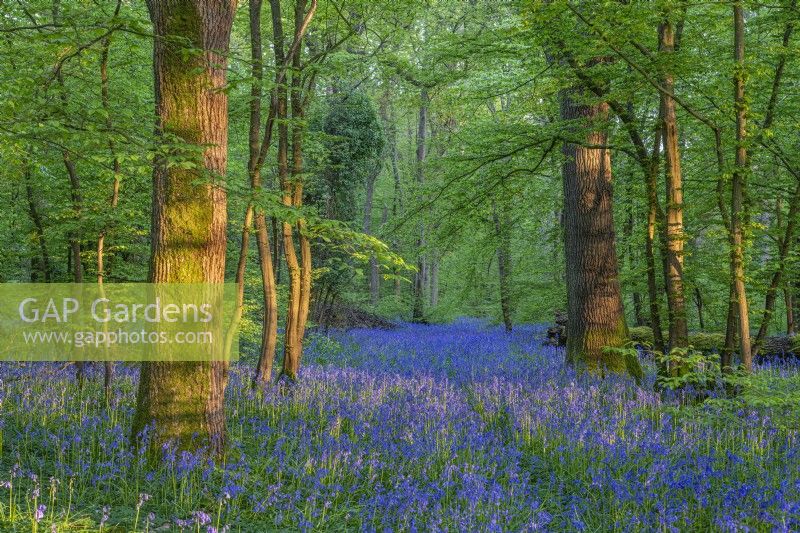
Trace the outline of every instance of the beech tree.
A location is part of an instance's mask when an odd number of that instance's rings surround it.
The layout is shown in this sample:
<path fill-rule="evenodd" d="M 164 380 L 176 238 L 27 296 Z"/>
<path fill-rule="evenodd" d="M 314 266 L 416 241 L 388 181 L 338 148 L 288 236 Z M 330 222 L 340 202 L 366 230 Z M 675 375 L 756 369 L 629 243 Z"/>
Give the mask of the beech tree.
<path fill-rule="evenodd" d="M 227 220 L 226 193 L 220 182 L 227 168 L 228 104 L 225 88 L 227 55 L 236 3 L 228 0 L 149 0 L 148 7 L 155 35 L 153 59 L 157 129 L 163 140 L 169 143 L 182 143 L 173 149 L 202 147 L 202 157 L 192 165 L 169 165 L 165 157 L 155 160 L 153 174 L 153 216 L 150 279 L 151 283 L 224 283 Z M 220 453 L 225 444 L 225 416 L 223 402 L 227 379 L 227 362 L 147 362 L 142 365 L 133 430 L 134 439 L 149 424 L 154 424 L 152 445 L 172 441 L 182 447 L 207 446 Z"/>

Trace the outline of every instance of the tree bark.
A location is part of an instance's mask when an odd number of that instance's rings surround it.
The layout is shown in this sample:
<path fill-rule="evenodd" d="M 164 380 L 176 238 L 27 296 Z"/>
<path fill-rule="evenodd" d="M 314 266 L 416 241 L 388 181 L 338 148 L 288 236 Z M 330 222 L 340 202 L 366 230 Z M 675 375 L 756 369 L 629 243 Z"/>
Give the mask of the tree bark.
<path fill-rule="evenodd" d="M 752 357 L 756 357 L 762 346 L 772 319 L 778 294 L 783 278 L 790 249 L 790 243 L 793 242 L 798 214 L 800 214 L 800 182 L 798 182 L 790 202 L 786 225 L 783 236 L 778 239 L 778 265 L 772 276 L 766 292 L 764 310 L 760 326 L 756 336 L 752 343 Z M 787 306 L 787 326 L 787 330 L 792 328 L 793 316 L 790 321 L 791 308 Z M 780 215 L 780 204 L 776 207 Z"/>
<path fill-rule="evenodd" d="M 282 188 L 284 205 L 298 209 L 302 207 L 303 195 L 303 150 L 305 107 L 300 51 L 305 28 L 317 5 L 313 0 L 310 9 L 306 14 L 306 0 L 297 0 L 294 7 L 294 39 L 288 57 L 283 54 L 283 29 L 280 17 L 280 0 L 271 0 L 275 44 L 276 64 L 281 64 L 288 59 L 292 66 L 291 89 L 291 133 L 292 155 L 291 178 L 288 161 L 289 141 L 289 131 L 287 123 L 287 91 L 285 83 L 278 86 L 278 112 L 279 128 L 278 173 Z M 283 222 L 283 243 L 290 281 L 282 375 L 291 380 L 297 380 L 302 354 L 304 334 L 310 306 L 312 274 L 311 244 L 307 234 L 306 221 L 301 217 L 294 226 L 287 222 Z M 298 234 L 297 241 L 300 252 L 299 261 L 294 239 L 294 229 Z"/>
<path fill-rule="evenodd" d="M 661 93 L 662 140 L 664 147 L 666 194 L 665 241 L 665 278 L 669 316 L 669 349 L 688 347 L 688 328 L 683 273 L 684 265 L 683 197 L 681 164 L 678 137 L 678 130 L 674 99 L 665 93 L 673 94 L 674 88 L 674 77 L 668 68 L 661 81 L 666 91 Z M 675 51 L 675 38 L 672 24 L 667 18 L 659 27 L 659 48 L 667 57 Z"/>
<path fill-rule="evenodd" d="M 696 286 L 694 289 L 695 303 L 697 308 L 699 325 L 701 331 L 705 330 L 705 326 L 703 310 L 704 310 L 704 305 L 700 288 Z"/>
<path fill-rule="evenodd" d="M 112 135 L 113 123 L 110 105 L 110 100 L 108 70 L 108 60 L 110 51 L 111 35 L 108 35 L 101 43 L 100 77 L 101 85 L 101 103 L 106 115 L 106 127 L 109 135 L 108 146 L 112 159 L 113 176 L 109 204 L 112 213 L 116 210 L 119 199 L 121 167 L 119 158 L 117 157 L 115 145 Z M 102 286 L 105 276 L 105 240 L 109 225 L 105 224 L 102 228 L 98 237 L 97 246 L 97 284 Z M 106 403 L 110 402 L 114 367 L 112 361 L 104 361 L 104 391 Z M 119 14 L 122 4 L 122 0 L 117 0 L 114 13 L 115 19 Z M 108 324 L 103 324 L 105 330 Z"/>
<path fill-rule="evenodd" d="M 573 122 L 579 120 L 584 123 L 580 126 L 571 126 L 571 134 L 578 135 L 581 127 L 589 126 L 591 130 L 580 138 L 580 143 L 566 141 L 563 148 L 565 159 L 562 169 L 564 193 L 564 232 L 568 311 L 566 363 L 579 369 L 597 373 L 626 371 L 625 358 L 604 353 L 603 347 L 622 347 L 628 338 L 620 289 L 613 217 L 610 150 L 606 148 L 608 137 L 603 125 L 593 124 L 607 119 L 608 106 L 605 102 L 592 104 L 581 103 L 583 99 L 576 89 L 562 91 L 560 107 L 562 120 Z"/>
<path fill-rule="evenodd" d="M 374 171 L 369 173 L 366 180 L 364 212 L 363 231 L 366 235 L 372 235 L 372 223 L 375 183 L 381 168 L 379 164 Z M 369 264 L 368 286 L 370 298 L 370 303 L 377 306 L 379 299 L 379 276 L 377 260 L 374 255 L 370 257 Z"/>
<path fill-rule="evenodd" d="M 429 97 L 427 89 L 423 86 L 420 90 L 419 112 L 418 116 L 416 142 L 416 179 L 419 189 L 424 183 L 424 166 L 427 153 L 427 145 L 426 145 Z M 417 240 L 417 271 L 414 278 L 413 295 L 412 322 L 420 322 L 424 320 L 424 292 L 426 273 L 425 255 L 421 251 L 424 245 L 425 233 L 424 223 L 420 223 Z"/>
<path fill-rule="evenodd" d="M 251 223 L 255 219 L 259 264 L 262 277 L 263 302 L 262 335 L 259 358 L 253 383 L 256 387 L 263 387 L 271 381 L 274 358 L 277 342 L 277 294 L 272 255 L 264 210 L 254 204 L 251 199 L 246 210 L 245 221 L 242 232 L 242 243 L 237 273 L 238 293 L 237 308 L 241 309 L 243 303 L 244 277 L 249 246 L 249 236 Z M 260 136 L 262 107 L 263 53 L 261 38 L 261 22 L 262 0 L 251 0 L 249 6 L 252 71 L 253 81 L 251 85 L 250 120 L 248 136 L 249 146 L 248 171 L 252 193 L 257 197 L 262 190 L 261 175 L 262 164 L 271 143 L 276 111 L 274 98 L 270 98 L 270 106 L 262 140 Z M 276 72 L 276 85 L 280 84 L 286 71 L 279 68 Z"/>
<path fill-rule="evenodd" d="M 647 229 L 645 237 L 645 256 L 646 260 L 650 323 L 653 332 L 654 344 L 653 348 L 662 354 L 666 351 L 661 326 L 660 293 L 658 286 L 656 272 L 655 244 L 658 223 L 663 217 L 658 199 L 657 189 L 661 128 L 655 132 L 654 145 L 650 160 L 642 165 L 646 175 L 646 186 L 648 202 L 648 210 Z"/>
<path fill-rule="evenodd" d="M 73 213 L 76 225 L 80 225 L 83 201 L 81 189 L 81 180 L 69 149 L 65 147 L 61 150 L 62 160 L 68 175 Z M 73 282 L 79 284 L 83 282 L 83 268 L 81 256 L 81 236 L 79 231 L 71 231 L 68 237 L 69 243 L 69 263 L 73 271 Z M 62 69 L 59 69 L 56 75 L 56 79 L 59 89 L 59 96 L 64 113 L 67 113 L 69 100 Z M 75 364 L 76 368 L 76 378 L 79 388 L 83 386 L 85 379 L 85 362 L 78 360 Z M 52 18 L 55 25 L 60 24 L 60 0 L 54 0 L 52 6 Z"/>
<path fill-rule="evenodd" d="M 162 158 L 155 160 L 153 178 L 153 224 L 151 232 L 152 250 L 150 265 L 150 282 L 155 283 L 224 283 L 227 221 L 225 189 L 213 182 L 226 173 L 228 114 L 225 88 L 227 55 L 236 1 L 206 0 L 148 0 L 148 8 L 155 32 L 154 53 L 155 96 L 158 134 L 176 136 L 184 143 L 204 148 L 200 169 L 171 166 Z M 142 365 L 132 437 L 136 440 L 147 424 L 155 424 L 149 445 L 156 451 L 162 443 L 172 442 L 182 449 L 207 445 L 212 452 L 221 453 L 225 442 L 224 394 L 227 382 L 227 362 L 147 362 Z M 211 182 L 201 179 L 210 174 Z"/>
<path fill-rule="evenodd" d="M 732 241 L 730 267 L 731 277 L 733 284 L 737 317 L 741 360 L 745 371 L 752 371 L 752 356 L 750 340 L 748 305 L 745 284 L 744 259 L 744 226 L 745 222 L 744 197 L 749 163 L 746 142 L 747 102 L 745 92 L 746 75 L 744 61 L 744 19 L 742 3 L 738 0 L 733 4 L 734 32 L 734 59 L 736 64 L 734 78 L 734 101 L 736 112 L 736 149 L 735 166 L 732 179 L 731 216 L 731 231 Z"/>
<path fill-rule="evenodd" d="M 627 207 L 626 218 L 623 227 L 623 239 L 626 244 L 625 253 L 628 269 L 632 268 L 636 261 L 634 250 L 633 234 L 634 224 L 634 197 L 632 183 L 630 179 L 626 187 Z M 631 294 L 634 313 L 635 326 L 642 326 L 646 323 L 642 313 L 642 302 L 641 295 L 638 291 L 634 289 Z"/>
<path fill-rule="evenodd" d="M 497 245 L 496 252 L 498 263 L 498 267 L 500 298 L 501 313 L 504 326 L 506 332 L 511 332 L 513 327 L 512 318 L 510 287 L 511 263 L 510 230 L 510 224 L 506 216 L 501 217 L 498 211 L 496 203 L 492 203 L 492 215 Z"/>
<path fill-rule="evenodd" d="M 786 334 L 791 336 L 795 335 L 794 303 L 790 285 L 786 284 L 783 289 L 785 306 L 787 315 Z"/>
<path fill-rule="evenodd" d="M 47 245 L 44 234 L 44 224 L 36 204 L 35 197 L 31 182 L 31 172 L 29 166 L 26 161 L 26 167 L 24 172 L 26 199 L 27 199 L 29 215 L 34 226 L 35 236 L 39 249 L 40 256 L 39 265 L 42 278 L 45 283 L 50 283 L 52 280 L 52 269 Z"/>

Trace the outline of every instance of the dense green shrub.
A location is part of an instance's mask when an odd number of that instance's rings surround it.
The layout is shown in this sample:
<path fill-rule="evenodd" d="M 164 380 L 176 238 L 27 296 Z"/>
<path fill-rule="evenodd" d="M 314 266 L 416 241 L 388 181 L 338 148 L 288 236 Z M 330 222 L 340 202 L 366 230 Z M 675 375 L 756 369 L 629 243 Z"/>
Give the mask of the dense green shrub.
<path fill-rule="evenodd" d="M 725 337 L 724 333 L 710 332 L 694 332 L 689 334 L 689 345 L 698 351 L 705 352 L 719 351 L 724 347 Z M 629 335 L 630 339 L 634 344 L 642 346 L 653 346 L 653 330 L 648 326 L 637 326 L 629 329 Z M 800 348 L 800 340 L 796 340 L 793 346 Z M 666 340 L 668 335 L 665 332 L 664 336 Z"/>
<path fill-rule="evenodd" d="M 652 328 L 648 326 L 637 326 L 629 328 L 629 335 L 630 339 L 634 344 L 641 345 L 652 346 L 654 341 Z"/>
<path fill-rule="evenodd" d="M 689 334 L 689 345 L 698 351 L 704 352 L 719 351 L 724 347 L 725 341 L 725 336 L 723 333 L 709 332 L 695 332 Z"/>

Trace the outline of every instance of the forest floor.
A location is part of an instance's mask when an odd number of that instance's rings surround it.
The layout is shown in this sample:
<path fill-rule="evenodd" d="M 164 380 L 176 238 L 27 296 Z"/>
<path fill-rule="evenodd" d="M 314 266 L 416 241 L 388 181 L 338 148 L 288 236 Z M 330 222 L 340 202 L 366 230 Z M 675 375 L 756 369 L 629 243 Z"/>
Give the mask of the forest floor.
<path fill-rule="evenodd" d="M 154 470 L 127 445 L 134 403 L 136 369 L 120 365 L 112 405 L 106 409 L 97 376 L 79 393 L 71 368 L 56 364 L 0 365 L 0 531 L 223 531 L 297 530 L 546 530 L 634 531 L 651 530 L 791 531 L 800 529 L 800 371 L 792 366 L 760 367 L 751 386 L 754 393 L 731 399 L 716 397 L 688 406 L 654 392 L 652 363 L 640 388 L 627 379 L 580 377 L 562 367 L 563 350 L 542 345 L 543 327 L 521 325 L 511 335 L 478 321 L 464 320 L 448 326 L 403 325 L 395 330 L 357 330 L 313 337 L 308 344 L 300 382 L 287 393 L 274 388 L 258 395 L 250 390 L 251 362 L 241 361 L 232 369 L 227 401 L 230 450 L 225 464 L 215 464 L 199 455 L 164 450 L 165 460 Z M 762 401 L 758 390 L 770 390 L 772 401 Z"/>

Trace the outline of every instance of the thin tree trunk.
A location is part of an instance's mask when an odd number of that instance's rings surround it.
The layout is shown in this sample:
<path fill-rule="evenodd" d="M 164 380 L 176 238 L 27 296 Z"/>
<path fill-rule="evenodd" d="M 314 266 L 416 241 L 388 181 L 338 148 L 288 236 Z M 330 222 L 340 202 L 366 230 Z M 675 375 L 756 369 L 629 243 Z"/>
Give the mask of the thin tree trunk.
<path fill-rule="evenodd" d="M 372 218 L 374 193 L 376 180 L 382 166 L 378 165 L 374 171 L 369 173 L 367 177 L 366 183 L 364 211 L 363 232 L 367 235 L 372 235 Z M 368 286 L 370 297 L 370 302 L 373 306 L 378 304 L 379 296 L 378 266 L 376 257 L 372 255 L 369 261 L 369 269 Z"/>
<path fill-rule="evenodd" d="M 305 28 L 316 7 L 316 3 L 312 1 L 311 7 L 306 14 L 306 0 L 297 0 L 294 9 L 295 28 L 293 45 L 288 58 L 283 55 L 283 29 L 280 17 L 280 0 L 271 0 L 276 64 L 288 59 L 292 66 L 291 93 L 292 131 L 292 163 L 290 180 L 288 158 L 289 130 L 287 124 L 287 90 L 284 83 L 278 86 L 278 111 L 279 129 L 278 172 L 283 192 L 283 202 L 287 207 L 302 208 L 303 177 L 304 100 L 300 53 L 302 39 Z M 306 220 L 300 219 L 296 223 L 300 253 L 299 262 L 293 234 L 295 228 L 288 222 L 283 222 L 283 242 L 290 281 L 282 374 L 291 380 L 297 380 L 302 352 L 302 346 L 306 323 L 310 307 L 312 266 L 310 241 L 307 235 Z"/>
<path fill-rule="evenodd" d="M 696 286 L 694 289 L 695 302 L 698 314 L 699 326 L 701 331 L 705 330 L 704 313 L 703 315 L 704 306 L 701 292 L 699 287 Z"/>
<path fill-rule="evenodd" d="M 205 147 L 202 158 L 203 166 L 212 176 L 224 176 L 227 165 L 227 136 L 228 122 L 226 82 L 227 55 L 236 3 L 231 1 L 191 0 L 160 1 L 150 0 L 148 6 L 155 33 L 154 52 L 155 97 L 157 116 L 157 133 L 178 136 L 183 143 Z M 205 173 L 199 170 L 168 166 L 164 158 L 158 158 L 154 165 L 152 247 L 150 278 L 151 283 L 224 283 L 226 247 L 226 194 L 224 188 L 200 179 Z M 214 453 L 221 453 L 225 443 L 225 414 L 223 405 L 228 366 L 224 361 L 209 362 L 147 362 L 142 365 L 132 437 L 137 441 L 141 431 L 150 423 L 155 424 L 149 445 L 157 451 L 162 443 L 171 442 L 182 448 L 206 446 Z"/>
<path fill-rule="evenodd" d="M 244 273 L 249 246 L 250 222 L 255 218 L 256 236 L 262 282 L 264 314 L 262 321 L 262 335 L 259 358 L 253 383 L 258 387 L 263 387 L 271 381 L 277 338 L 277 291 L 265 214 L 262 208 L 254 206 L 252 200 L 248 204 L 242 236 L 242 246 L 240 262 L 237 278 L 240 293 L 239 300 L 240 308 L 243 301 Z M 248 171 L 252 193 L 257 196 L 262 189 L 261 178 L 261 166 L 271 143 L 276 111 L 274 98 L 270 98 L 270 105 L 263 138 L 259 143 L 262 105 L 263 55 L 261 39 L 261 20 L 262 0 L 251 0 L 249 6 L 252 70 L 253 81 L 251 87 Z M 276 85 L 280 84 L 285 76 L 285 69 L 276 71 Z"/>
<path fill-rule="evenodd" d="M 397 146 L 397 132 L 396 119 L 393 106 L 391 106 L 388 115 L 387 139 L 390 152 L 391 167 L 394 183 L 394 187 L 392 205 L 392 217 L 396 219 L 399 214 L 402 207 L 402 185 L 398 162 L 399 156 Z M 400 298 L 402 294 L 402 287 L 398 269 L 395 267 L 394 272 L 395 277 L 394 284 L 394 289 L 396 298 Z M 398 246 L 398 242 L 396 238 L 392 242 L 393 249 L 397 250 Z"/>
<path fill-rule="evenodd" d="M 24 178 L 25 180 L 25 189 L 29 215 L 34 225 L 35 237 L 39 248 L 40 258 L 40 268 L 43 279 L 45 283 L 50 283 L 52 279 L 52 269 L 48 250 L 44 234 L 44 226 L 42 218 L 37 208 L 34 194 L 31 182 L 30 167 L 26 165 Z"/>
<path fill-rule="evenodd" d="M 429 303 L 431 308 L 438 306 L 439 296 L 439 279 L 440 261 L 436 256 L 430 259 L 429 274 Z"/>
<path fill-rule="evenodd" d="M 305 115 L 306 95 L 303 91 L 303 81 L 299 48 L 294 54 L 293 61 L 292 93 L 293 159 L 292 179 L 295 187 L 293 202 L 296 208 L 302 207 L 304 182 L 303 144 L 305 132 Z M 294 374 L 296 377 L 302 357 L 305 332 L 310 308 L 312 292 L 312 280 L 313 268 L 311 250 L 311 243 L 307 233 L 306 220 L 302 218 L 297 221 L 298 240 L 300 249 L 301 269 L 300 304 L 298 315 L 296 337 L 297 337 Z M 295 6 L 295 42 L 301 42 L 306 11 L 307 0 L 297 0 Z M 313 83 L 308 89 L 309 94 L 313 92 Z M 315 3 L 311 9 L 315 9 Z"/>
<path fill-rule="evenodd" d="M 412 318 L 413 322 L 421 322 L 424 318 L 424 292 L 426 273 L 426 266 L 425 257 L 421 250 L 424 246 L 425 236 L 424 224 L 420 223 L 417 240 L 417 271 L 414 278 Z M 424 183 L 424 167 L 427 151 L 426 141 L 427 133 L 427 119 L 429 98 L 427 89 L 423 87 L 420 91 L 420 97 L 416 141 L 416 178 L 417 184 L 420 189 Z"/>
<path fill-rule="evenodd" d="M 627 207 L 626 219 L 623 225 L 623 241 L 628 244 L 625 248 L 625 253 L 627 261 L 627 265 L 629 269 L 636 263 L 633 241 L 634 217 L 634 197 L 633 193 L 632 180 L 629 180 L 626 187 Z M 642 307 L 641 294 L 635 289 L 631 292 L 634 312 L 634 320 L 636 326 L 642 326 L 645 322 L 642 312 Z"/>
<path fill-rule="evenodd" d="M 291 372 L 294 367 L 292 359 L 296 351 L 296 336 L 297 322 L 300 303 L 300 268 L 295 248 L 292 224 L 282 221 L 282 241 L 289 279 L 289 294 L 284 337 L 284 357 L 282 373 L 294 380 L 297 376 Z M 289 170 L 288 155 L 289 147 L 288 110 L 288 92 L 285 81 L 276 86 L 276 115 L 278 130 L 277 160 L 279 181 L 282 191 L 282 203 L 289 208 L 293 205 L 292 188 L 289 178 Z M 284 53 L 284 33 L 279 0 L 270 0 L 273 30 L 273 47 L 276 65 L 284 64 L 286 60 Z"/>
<path fill-rule="evenodd" d="M 648 216 L 647 231 L 645 237 L 645 251 L 650 318 L 650 324 L 653 332 L 654 344 L 653 348 L 663 354 L 665 350 L 665 344 L 661 327 L 660 294 L 658 287 L 656 275 L 655 243 L 658 223 L 663 217 L 658 199 L 657 191 L 659 151 L 661 132 L 661 127 L 655 133 L 654 145 L 650 160 L 645 166 L 646 176 L 646 185 L 648 201 Z"/>
<path fill-rule="evenodd" d="M 68 149 L 64 147 L 61 151 L 63 163 L 67 171 L 70 187 L 72 207 L 76 226 L 80 226 L 83 199 L 82 198 L 80 178 L 76 166 Z M 83 268 L 81 256 L 81 238 L 80 231 L 70 231 L 69 240 L 70 258 L 69 262 L 73 270 L 73 282 L 80 285 L 83 281 Z M 63 113 L 68 113 L 68 97 L 62 69 L 58 69 L 56 76 Z M 84 385 L 86 363 L 82 361 L 76 361 L 76 379 L 80 389 Z M 60 21 L 60 0 L 54 0 L 52 7 L 53 23 L 57 25 Z"/>
<path fill-rule="evenodd" d="M 787 317 L 786 330 L 786 334 L 790 336 L 796 335 L 795 334 L 794 303 L 790 285 L 786 283 L 783 290 Z"/>
<path fill-rule="evenodd" d="M 512 318 L 510 290 L 511 260 L 511 252 L 509 230 L 510 232 L 509 222 L 505 216 L 501 218 L 495 202 L 492 202 L 492 216 L 497 244 L 496 252 L 498 263 L 498 267 L 500 298 L 501 313 L 504 326 L 506 332 L 511 332 L 513 327 Z"/>
<path fill-rule="evenodd" d="M 100 66 L 101 90 L 101 103 L 106 115 L 106 126 L 109 137 L 108 146 L 112 159 L 113 177 L 112 181 L 111 194 L 109 202 L 112 213 L 116 210 L 119 198 L 121 167 L 116 151 L 112 135 L 113 123 L 110 104 L 108 69 L 108 62 L 111 40 L 110 35 L 101 42 L 102 48 Z M 97 282 L 103 295 L 102 285 L 105 277 L 105 268 L 104 260 L 106 235 L 109 227 L 104 226 L 99 233 L 97 244 Z M 111 387 L 113 378 L 114 366 L 112 361 L 104 361 L 104 391 L 106 403 L 109 404 L 111 396 Z M 114 13 L 115 19 L 119 14 L 122 4 L 121 0 L 117 0 Z M 104 323 L 104 331 L 108 325 Z"/>
<path fill-rule="evenodd" d="M 790 202 L 786 225 L 783 236 L 778 239 L 778 265 L 772 276 L 766 292 L 764 310 L 760 326 L 756 336 L 752 343 L 752 357 L 756 357 L 764 342 L 774 311 L 779 288 L 782 282 L 790 249 L 790 243 L 793 242 L 797 218 L 800 213 L 800 180 L 796 186 Z M 777 205 L 778 210 L 780 214 L 780 205 Z"/>
<path fill-rule="evenodd" d="M 604 353 L 604 347 L 620 347 L 627 341 L 627 334 L 620 288 L 613 219 L 610 149 L 603 147 L 607 144 L 608 134 L 603 129 L 586 132 L 581 144 L 565 142 L 563 149 L 565 157 L 563 165 L 564 203 L 564 230 L 568 311 L 566 364 L 596 373 L 625 371 L 627 366 L 624 358 Z M 561 118 L 566 121 L 582 120 L 590 123 L 606 120 L 609 106 L 605 103 L 583 104 L 584 96 L 572 88 L 561 92 Z"/>
<path fill-rule="evenodd" d="M 752 356 L 750 340 L 748 305 L 745 284 L 744 259 L 744 227 L 745 223 L 744 200 L 747 173 L 749 164 L 746 143 L 747 102 L 745 92 L 744 37 L 744 16 L 741 1 L 737 0 L 733 5 L 734 31 L 734 59 L 736 63 L 734 79 L 734 102 L 736 110 L 736 151 L 735 166 L 732 179 L 731 216 L 731 227 L 732 243 L 730 269 L 733 284 L 737 315 L 741 360 L 745 371 L 752 371 Z"/>

